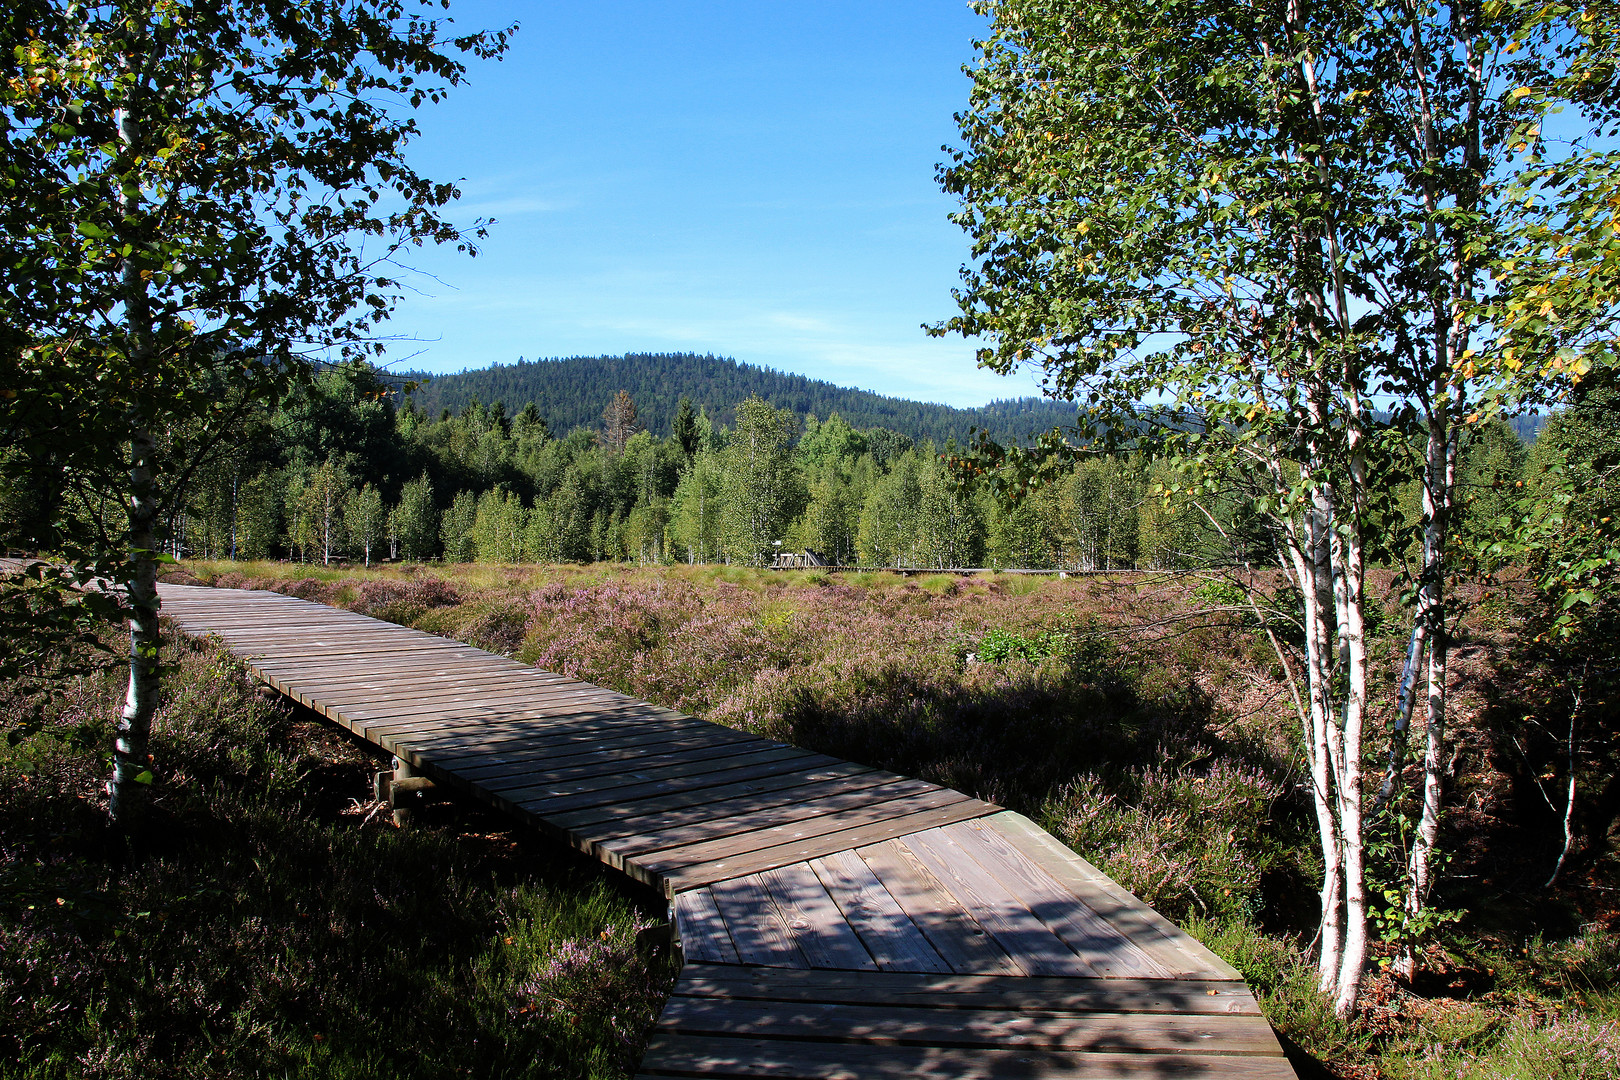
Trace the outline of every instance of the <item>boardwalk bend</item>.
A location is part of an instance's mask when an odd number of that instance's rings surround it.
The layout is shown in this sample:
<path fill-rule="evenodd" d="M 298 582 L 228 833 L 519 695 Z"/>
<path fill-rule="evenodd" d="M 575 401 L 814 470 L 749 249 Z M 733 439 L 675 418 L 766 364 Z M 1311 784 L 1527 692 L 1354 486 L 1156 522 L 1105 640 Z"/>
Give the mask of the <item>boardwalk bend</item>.
<path fill-rule="evenodd" d="M 1294 1077 L 1277 1041 L 1236 971 L 1022 816 L 945 788 L 728 729 L 439 637 L 271 592 L 162 586 L 162 611 L 188 633 L 217 635 L 261 680 L 398 758 L 402 768 L 491 805 L 659 889 L 669 898 L 684 965 L 641 1064 L 642 1076 L 817 1078 L 918 1077 Z"/>

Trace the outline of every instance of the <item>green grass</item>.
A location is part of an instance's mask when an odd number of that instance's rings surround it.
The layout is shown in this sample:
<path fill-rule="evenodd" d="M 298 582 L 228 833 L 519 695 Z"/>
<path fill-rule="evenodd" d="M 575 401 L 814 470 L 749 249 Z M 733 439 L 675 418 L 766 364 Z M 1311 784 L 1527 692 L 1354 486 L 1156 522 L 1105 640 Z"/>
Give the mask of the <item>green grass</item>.
<path fill-rule="evenodd" d="M 171 641 L 168 687 L 153 746 L 161 779 L 143 841 L 133 850 L 106 834 L 98 786 L 119 686 L 116 673 L 65 680 L 44 708 L 37 731 L 0 750 L 0 1077 L 621 1077 L 631 1070 L 668 984 L 669 964 L 637 947 L 635 934 L 662 913 L 652 898 L 614 887 L 596 864 L 515 833 L 477 811 L 443 808 L 418 828 L 399 830 L 364 812 L 370 759 L 329 730 L 260 699 L 228 658 L 201 645 Z M 14 716 L 33 705 L 13 695 L 4 703 Z"/>

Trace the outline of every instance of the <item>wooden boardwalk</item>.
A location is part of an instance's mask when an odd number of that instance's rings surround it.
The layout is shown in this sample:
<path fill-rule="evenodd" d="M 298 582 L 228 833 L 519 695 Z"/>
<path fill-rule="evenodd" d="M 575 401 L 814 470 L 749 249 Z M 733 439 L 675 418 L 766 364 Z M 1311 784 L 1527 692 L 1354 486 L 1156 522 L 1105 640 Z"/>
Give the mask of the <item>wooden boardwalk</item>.
<path fill-rule="evenodd" d="M 729 729 L 442 638 L 276 593 L 161 585 L 162 612 L 187 633 L 216 635 L 264 681 L 443 785 L 492 805 L 658 889 L 668 896 L 684 965 L 641 1064 L 641 1076 L 814 1078 L 917 1077 L 1294 1077 L 1279 1045 L 1237 972 L 1025 818 L 952 790 Z"/>

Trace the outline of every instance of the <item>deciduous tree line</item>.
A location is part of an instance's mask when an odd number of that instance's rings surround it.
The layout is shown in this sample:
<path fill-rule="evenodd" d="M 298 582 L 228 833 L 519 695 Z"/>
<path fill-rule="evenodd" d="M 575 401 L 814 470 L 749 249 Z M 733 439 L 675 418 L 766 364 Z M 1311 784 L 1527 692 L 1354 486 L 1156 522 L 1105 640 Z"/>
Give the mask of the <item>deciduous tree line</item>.
<path fill-rule="evenodd" d="M 427 417 L 371 369 L 354 365 L 328 370 L 279 408 L 256 418 L 197 474 L 187 499 L 158 527 L 162 544 L 175 556 L 373 561 L 383 559 L 513 562 L 604 561 L 761 563 L 777 549 L 813 549 L 834 564 L 942 568 L 985 566 L 1076 569 L 1171 568 L 1209 557 L 1210 534 L 1190 508 L 1168 505 L 1148 492 L 1169 476 L 1140 457 L 1111 454 L 1076 463 L 1056 482 L 1013 504 L 953 466 L 956 446 L 935 447 L 882 428 L 857 430 L 837 415 L 801 417 L 755 398 L 738 404 L 736 427 L 721 427 L 683 401 L 671 436 L 660 439 L 636 428 L 636 403 L 623 393 L 611 400 L 600 425 L 556 437 L 531 405 L 511 416 L 501 404 L 468 406 L 457 413 Z"/>

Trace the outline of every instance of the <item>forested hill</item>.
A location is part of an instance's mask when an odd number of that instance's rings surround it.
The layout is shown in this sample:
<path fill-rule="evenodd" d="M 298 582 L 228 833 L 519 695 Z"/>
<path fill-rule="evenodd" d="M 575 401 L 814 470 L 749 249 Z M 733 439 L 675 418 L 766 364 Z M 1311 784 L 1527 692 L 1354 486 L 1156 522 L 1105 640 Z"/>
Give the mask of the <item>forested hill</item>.
<path fill-rule="evenodd" d="M 723 358 L 691 354 L 632 354 L 624 356 L 577 357 L 531 361 L 433 377 L 412 395 L 418 407 L 434 416 L 446 407 L 455 412 L 474 400 L 486 405 L 501 402 L 513 414 L 532 401 L 553 432 L 563 434 L 577 426 L 600 427 L 605 406 L 619 389 L 627 390 L 636 402 L 640 424 L 657 436 L 668 435 L 679 398 L 687 395 L 716 421 L 731 425 L 736 404 L 756 395 L 777 407 L 824 418 L 835 411 L 856 428 L 884 427 L 920 440 L 966 439 L 971 428 L 986 430 L 1000 440 L 1020 439 L 1074 419 L 1075 406 L 1033 397 L 995 402 L 979 408 L 963 409 L 885 396 Z"/>

